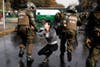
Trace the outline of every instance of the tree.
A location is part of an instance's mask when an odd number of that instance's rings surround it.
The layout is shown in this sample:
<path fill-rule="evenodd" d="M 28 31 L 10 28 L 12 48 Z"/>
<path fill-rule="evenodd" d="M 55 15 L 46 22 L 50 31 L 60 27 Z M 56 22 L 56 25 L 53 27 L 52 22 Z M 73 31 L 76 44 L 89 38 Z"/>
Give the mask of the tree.
<path fill-rule="evenodd" d="M 2 9 L 2 0 L 0 0 L 0 9 Z"/>
<path fill-rule="evenodd" d="M 32 2 L 38 7 L 44 7 L 45 5 L 45 0 L 33 0 Z"/>
<path fill-rule="evenodd" d="M 54 0 L 26 0 L 24 1 L 29 1 L 33 2 L 36 6 L 37 7 L 65 7 L 61 4 L 56 3 L 56 1 Z M 7 2 L 6 6 L 7 10 L 11 8 L 10 7 L 13 9 L 17 9 L 18 5 L 18 1 L 20 0 L 5 0 L 6 4 Z M 2 8 L 2 4 L 1 6 L 2 1 L 1 3 L 2 0 L 0 0 L 0 6 L 1 4 L 0 8 Z M 8 9 L 8 7 L 9 7 L 9 8 Z"/>
<path fill-rule="evenodd" d="M 7 1 L 5 4 L 5 9 L 8 10 L 6 11 L 11 10 L 11 5 L 10 1 Z"/>
<path fill-rule="evenodd" d="M 39 7 L 65 7 L 63 5 L 59 4 L 57 4 L 55 0 L 33 0 L 33 4 L 34 2 L 36 6 Z"/>

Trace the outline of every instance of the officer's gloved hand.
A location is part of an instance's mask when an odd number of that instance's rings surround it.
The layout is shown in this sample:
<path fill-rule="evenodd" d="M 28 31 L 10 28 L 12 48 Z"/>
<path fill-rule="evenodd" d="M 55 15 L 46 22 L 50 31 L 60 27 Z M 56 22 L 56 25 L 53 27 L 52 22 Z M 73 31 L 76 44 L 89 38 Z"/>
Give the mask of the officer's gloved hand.
<path fill-rule="evenodd" d="M 86 42 L 85 40 L 86 46 L 87 48 L 91 48 L 91 39 L 87 38 L 86 38 Z"/>
<path fill-rule="evenodd" d="M 43 31 L 45 30 L 40 29 L 39 31 L 38 29 L 37 35 L 39 35 L 41 37 L 45 36 L 44 35 Z"/>
<path fill-rule="evenodd" d="M 44 30 L 39 30 L 38 33 L 42 32 Z"/>
<path fill-rule="evenodd" d="M 39 32 L 43 32 L 44 30 L 45 29 L 41 27 L 38 31 Z"/>

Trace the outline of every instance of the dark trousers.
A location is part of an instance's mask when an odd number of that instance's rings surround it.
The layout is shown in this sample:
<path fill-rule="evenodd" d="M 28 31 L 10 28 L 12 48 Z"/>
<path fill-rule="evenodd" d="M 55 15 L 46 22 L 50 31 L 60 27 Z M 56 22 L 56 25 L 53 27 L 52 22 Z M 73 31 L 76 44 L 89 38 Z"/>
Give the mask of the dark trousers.
<path fill-rule="evenodd" d="M 38 53 L 38 55 L 46 55 L 44 56 L 49 57 L 53 52 L 57 50 L 58 46 L 57 44 L 53 44 L 53 45 L 48 44 L 42 48 Z"/>
<path fill-rule="evenodd" d="M 60 49 L 61 55 L 64 55 L 64 53 L 66 50 L 68 50 L 66 51 L 71 53 L 73 51 L 75 42 L 76 40 L 76 31 L 72 30 L 67 30 L 66 32 L 62 32 L 60 45 Z M 67 49 L 66 48 L 67 45 Z M 67 44 L 66 43 L 67 41 Z"/>
<path fill-rule="evenodd" d="M 87 58 L 86 63 L 86 67 L 96 67 L 96 64 L 100 55 L 100 49 L 96 48 L 97 47 L 92 47 L 89 52 L 89 56 Z"/>
<path fill-rule="evenodd" d="M 66 48 L 66 45 L 65 44 L 67 40 L 67 36 L 65 31 L 62 31 L 64 32 L 60 32 L 62 33 L 61 36 L 60 46 L 60 50 L 61 54 L 59 54 L 63 56 L 65 52 Z"/>
<path fill-rule="evenodd" d="M 33 41 L 34 37 L 30 31 L 27 27 L 28 26 L 20 26 L 17 33 L 21 40 L 20 45 L 19 43 L 19 48 L 22 49 L 23 48 L 27 50 L 27 55 L 32 55 L 33 47 Z"/>
<path fill-rule="evenodd" d="M 66 48 L 65 44 L 67 39 L 68 38 L 65 37 L 61 38 L 60 47 L 61 56 L 62 55 L 64 55 Z"/>

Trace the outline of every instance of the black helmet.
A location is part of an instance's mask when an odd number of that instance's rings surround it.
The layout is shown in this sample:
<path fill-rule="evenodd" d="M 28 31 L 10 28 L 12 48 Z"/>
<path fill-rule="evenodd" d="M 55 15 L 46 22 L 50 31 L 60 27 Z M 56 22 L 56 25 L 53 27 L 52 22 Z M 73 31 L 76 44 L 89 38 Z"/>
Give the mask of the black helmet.
<path fill-rule="evenodd" d="M 66 12 L 71 13 L 76 13 L 76 11 L 74 10 L 66 10 Z"/>
<path fill-rule="evenodd" d="M 66 10 L 66 12 L 71 13 L 77 13 L 77 11 L 75 7 L 76 6 L 69 6 Z"/>

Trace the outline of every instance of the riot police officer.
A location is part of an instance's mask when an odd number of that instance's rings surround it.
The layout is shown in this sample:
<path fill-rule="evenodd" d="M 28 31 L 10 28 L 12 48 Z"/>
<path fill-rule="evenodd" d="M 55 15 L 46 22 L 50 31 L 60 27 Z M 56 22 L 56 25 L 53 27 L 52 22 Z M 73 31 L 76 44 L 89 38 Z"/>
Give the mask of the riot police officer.
<path fill-rule="evenodd" d="M 66 49 L 65 45 L 66 47 L 65 43 L 67 42 L 67 53 L 68 61 L 71 61 L 72 56 L 71 55 L 74 48 L 74 45 L 76 37 L 77 33 L 76 35 L 77 31 L 77 19 L 76 12 L 73 10 L 69 10 L 66 12 L 69 12 L 69 16 L 65 18 L 64 22 L 63 20 L 63 25 L 61 26 L 62 30 L 60 38 L 61 38 L 60 47 L 60 52 L 61 52 L 60 56 L 61 62 L 65 62 L 63 60 L 64 58 L 64 54 Z"/>
<path fill-rule="evenodd" d="M 25 0 L 18 0 L 17 6 L 16 6 L 18 10 L 18 20 L 17 29 L 17 33 L 21 40 L 19 47 L 20 48 L 19 53 L 19 57 L 23 57 L 25 49 L 26 49 L 27 53 L 27 61 L 29 62 L 33 62 L 32 53 L 33 48 L 33 44 L 32 44 L 34 40 L 36 30 L 37 30 L 35 26 L 35 17 L 34 19 L 35 15 L 34 17 L 34 12 L 36 8 L 34 4 L 30 2 L 28 2 Z"/>
<path fill-rule="evenodd" d="M 95 9 L 95 10 L 91 12 L 89 16 L 88 21 L 86 28 L 86 44 L 89 49 L 89 54 L 86 61 L 86 67 L 96 67 L 96 65 L 98 58 L 100 54 L 100 8 L 99 10 L 100 6 L 99 4 Z"/>

